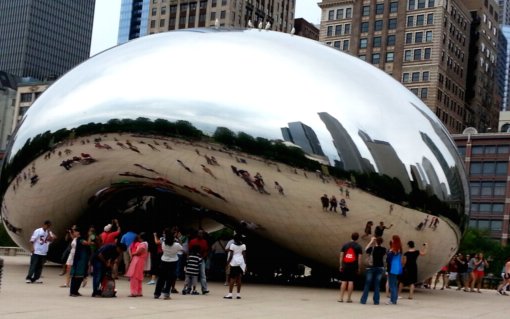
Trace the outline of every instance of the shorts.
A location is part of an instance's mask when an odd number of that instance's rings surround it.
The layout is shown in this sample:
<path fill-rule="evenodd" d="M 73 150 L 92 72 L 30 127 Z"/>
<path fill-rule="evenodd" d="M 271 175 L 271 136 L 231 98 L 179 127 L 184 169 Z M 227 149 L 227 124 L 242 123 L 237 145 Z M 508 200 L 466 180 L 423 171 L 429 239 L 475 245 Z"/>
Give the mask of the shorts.
<path fill-rule="evenodd" d="M 473 270 L 473 274 L 475 278 L 479 279 L 484 277 L 484 271 L 482 270 Z"/>
<path fill-rule="evenodd" d="M 230 269 L 229 278 L 237 278 L 237 277 L 242 275 L 243 273 L 243 272 L 240 266 L 230 266 Z"/>
<path fill-rule="evenodd" d="M 355 266 L 343 266 L 341 270 L 340 271 L 340 280 L 343 281 L 350 281 L 352 282 L 356 280 L 358 273 L 358 269 L 357 265 Z"/>

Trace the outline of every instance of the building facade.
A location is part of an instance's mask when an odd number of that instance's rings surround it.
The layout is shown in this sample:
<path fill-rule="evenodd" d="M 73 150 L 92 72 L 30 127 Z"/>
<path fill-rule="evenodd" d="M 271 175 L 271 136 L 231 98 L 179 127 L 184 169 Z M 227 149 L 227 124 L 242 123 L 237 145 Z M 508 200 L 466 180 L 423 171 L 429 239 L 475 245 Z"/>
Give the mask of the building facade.
<path fill-rule="evenodd" d="M 470 212 L 470 228 L 487 230 L 492 238 L 500 239 L 503 244 L 507 244 L 508 240 L 510 213 L 510 190 L 508 186 L 510 175 L 509 159 L 510 155 L 510 133 L 471 134 L 453 135 L 460 154 L 464 158 L 470 186 L 471 203 Z"/>
<path fill-rule="evenodd" d="M 271 30 L 290 32 L 294 25 L 295 0 L 274 0 L 270 1 L 258 0 L 163 0 L 123 0 L 121 19 L 119 29 L 119 44 L 121 39 L 121 33 L 124 34 L 123 39 L 126 39 L 127 21 L 138 21 L 130 26 L 131 30 L 135 29 L 127 40 L 148 34 L 153 34 L 173 30 L 192 28 L 221 26 L 222 27 L 249 27 L 249 20 L 255 27 L 261 23 L 265 28 L 269 21 Z M 131 4 L 131 12 L 129 13 L 129 4 Z M 134 26 L 139 25 L 139 31 Z M 147 29 L 143 30 L 146 25 Z"/>
<path fill-rule="evenodd" d="M 296 18 L 294 21 L 295 35 L 296 35 L 312 39 L 318 41 L 319 39 L 319 29 L 315 26 L 306 20 L 302 18 Z"/>
<path fill-rule="evenodd" d="M 118 40 L 118 44 L 121 44 L 142 36 L 147 35 L 148 30 L 147 26 L 148 22 L 149 8 L 150 0 L 122 0 L 119 25 Z"/>
<path fill-rule="evenodd" d="M 73 1 L 59 0 L 47 1 L 25 0 L 17 1 L 0 1 L 0 70 L 22 77 L 31 77 L 41 79 L 57 78 L 73 67 L 89 57 L 95 4 L 95 0 L 77 0 Z"/>
<path fill-rule="evenodd" d="M 14 107 L 12 126 L 11 126 L 13 130 L 16 127 L 19 121 L 22 120 L 24 114 L 41 94 L 54 82 L 52 81 L 41 81 L 30 78 L 23 78 L 17 85 L 16 95 L 16 99 Z"/>
<path fill-rule="evenodd" d="M 11 75 L 5 72 L 0 71 L 0 154 L 2 154 L 5 150 L 10 136 L 12 131 L 12 126 L 16 101 L 17 84 L 15 78 Z"/>
<path fill-rule="evenodd" d="M 473 2 L 469 8 L 467 1 L 413 0 L 400 1 L 392 0 L 365 0 L 361 1 L 337 0 L 325 0 L 318 4 L 322 10 L 320 32 L 320 41 L 337 49 L 350 53 L 383 70 L 402 83 L 423 100 L 452 133 L 460 133 L 468 126 L 479 126 L 486 128 L 496 124 L 499 107 L 493 108 L 496 104 L 494 78 L 489 77 L 493 74 L 496 63 L 496 40 L 491 35 L 497 27 L 497 18 L 495 10 L 482 10 L 481 17 L 485 17 L 484 25 L 478 24 L 473 30 L 472 21 L 479 16 Z M 469 100 L 466 92 L 479 92 L 483 86 L 476 73 L 468 73 L 470 48 L 474 53 L 473 61 L 479 62 L 482 54 L 487 70 L 482 72 L 484 86 L 491 89 L 490 93 L 471 96 Z M 479 39 L 471 48 L 470 43 L 471 33 L 484 32 L 484 41 Z M 483 53 L 475 50 L 481 47 L 483 42 Z M 471 68 L 477 68 L 479 64 L 473 62 Z M 468 80 L 470 75 L 472 80 L 469 87 Z"/>

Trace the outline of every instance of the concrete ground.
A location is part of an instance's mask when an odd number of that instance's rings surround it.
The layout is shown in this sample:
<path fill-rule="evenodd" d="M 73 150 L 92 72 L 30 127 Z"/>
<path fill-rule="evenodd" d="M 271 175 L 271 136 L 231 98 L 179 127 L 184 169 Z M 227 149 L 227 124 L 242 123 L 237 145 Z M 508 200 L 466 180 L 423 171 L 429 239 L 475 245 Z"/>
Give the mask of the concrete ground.
<path fill-rule="evenodd" d="M 356 291 L 353 296 L 354 303 L 350 304 L 337 302 L 339 292 L 335 289 L 312 288 L 249 284 L 242 286 L 242 300 L 226 300 L 222 298 L 227 289 L 220 283 L 210 283 L 210 294 L 197 296 L 172 295 L 172 300 L 152 299 L 154 286 L 144 285 L 144 298 L 128 298 L 129 286 L 127 279 L 117 280 L 118 298 L 90 298 L 91 282 L 79 291 L 85 296 L 74 298 L 68 296 L 68 289 L 58 287 L 64 283 L 64 277 L 58 276 L 61 267 L 50 264 L 46 265 L 43 271 L 43 284 L 25 284 L 25 278 L 30 257 L 22 256 L 15 257 L 2 257 L 5 263 L 0 291 L 0 319 L 35 318 L 67 319 L 72 318 L 164 318 L 209 318 L 273 318 L 277 319 L 294 318 L 411 318 L 415 319 L 428 318 L 489 318 L 493 319 L 507 317 L 510 312 L 510 296 L 501 296 L 492 290 L 483 290 L 483 293 L 468 293 L 451 289 L 442 291 L 418 289 L 414 300 L 400 299 L 397 305 L 384 305 L 386 298 L 381 299 L 382 304 L 376 307 L 372 304 L 362 305 L 358 303 L 360 292 Z M 178 282 L 178 288 L 182 288 L 182 282 Z"/>

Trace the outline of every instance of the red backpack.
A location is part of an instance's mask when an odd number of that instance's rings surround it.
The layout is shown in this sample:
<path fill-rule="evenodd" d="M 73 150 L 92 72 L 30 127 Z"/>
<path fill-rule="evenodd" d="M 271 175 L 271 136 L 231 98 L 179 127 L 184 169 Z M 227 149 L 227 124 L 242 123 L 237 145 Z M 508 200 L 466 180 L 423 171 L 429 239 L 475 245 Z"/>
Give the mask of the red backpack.
<path fill-rule="evenodd" d="M 351 245 L 346 251 L 343 256 L 343 263 L 352 263 L 356 262 L 357 258 L 355 250 Z"/>

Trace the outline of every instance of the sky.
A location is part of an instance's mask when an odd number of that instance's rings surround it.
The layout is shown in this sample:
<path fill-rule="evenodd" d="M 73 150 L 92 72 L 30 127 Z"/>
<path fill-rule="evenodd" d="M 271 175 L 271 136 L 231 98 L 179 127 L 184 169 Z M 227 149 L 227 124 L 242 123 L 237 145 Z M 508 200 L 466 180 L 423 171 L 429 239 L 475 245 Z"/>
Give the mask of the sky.
<path fill-rule="evenodd" d="M 91 56 L 111 47 L 116 45 L 117 39 L 121 0 L 96 0 L 96 3 L 92 38 L 91 51 Z M 321 0 L 296 0 L 296 7 L 295 18 L 304 18 L 309 22 L 315 24 L 319 24 L 321 11 L 317 4 Z"/>

